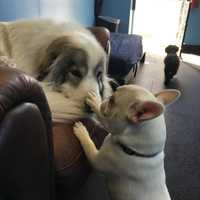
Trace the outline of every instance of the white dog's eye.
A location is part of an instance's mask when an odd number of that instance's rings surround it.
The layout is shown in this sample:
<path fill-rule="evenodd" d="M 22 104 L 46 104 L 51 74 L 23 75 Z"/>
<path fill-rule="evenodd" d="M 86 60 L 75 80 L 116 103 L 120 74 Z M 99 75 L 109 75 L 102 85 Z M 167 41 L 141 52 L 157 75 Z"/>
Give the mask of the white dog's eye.
<path fill-rule="evenodd" d="M 74 76 L 78 78 L 82 78 L 82 75 L 80 71 L 76 69 L 74 69 L 69 72 Z"/>
<path fill-rule="evenodd" d="M 99 79 L 102 77 L 102 73 L 103 72 L 99 71 L 96 76 L 97 76 L 98 80 Z"/>
<path fill-rule="evenodd" d="M 103 88 L 104 88 L 102 79 L 103 75 L 104 74 L 100 71 L 98 72 L 97 73 L 96 77 L 97 75 L 97 79 L 99 87 L 100 95 L 103 96 Z"/>

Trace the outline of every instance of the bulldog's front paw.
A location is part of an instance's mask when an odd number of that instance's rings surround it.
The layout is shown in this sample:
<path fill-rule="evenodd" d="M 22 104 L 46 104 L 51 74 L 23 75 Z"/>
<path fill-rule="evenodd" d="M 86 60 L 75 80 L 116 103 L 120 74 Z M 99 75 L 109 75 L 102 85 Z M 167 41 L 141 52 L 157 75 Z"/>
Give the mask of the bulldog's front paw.
<path fill-rule="evenodd" d="M 99 97 L 93 92 L 89 92 L 88 95 L 88 97 L 86 99 L 86 103 L 91 107 L 92 111 L 98 114 L 100 111 L 100 107 L 101 101 Z"/>
<path fill-rule="evenodd" d="M 75 136 L 80 140 L 80 142 L 84 140 L 89 137 L 90 137 L 88 132 L 85 126 L 80 122 L 76 122 L 73 128 Z"/>

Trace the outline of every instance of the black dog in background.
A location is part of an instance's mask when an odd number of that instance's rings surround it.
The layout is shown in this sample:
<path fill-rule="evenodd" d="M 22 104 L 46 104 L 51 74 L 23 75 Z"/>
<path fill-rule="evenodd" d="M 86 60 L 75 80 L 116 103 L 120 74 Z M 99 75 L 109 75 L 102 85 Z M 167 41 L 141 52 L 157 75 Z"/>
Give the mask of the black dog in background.
<path fill-rule="evenodd" d="M 165 53 L 166 51 L 167 55 L 164 60 L 165 68 L 164 67 L 165 77 L 165 84 L 168 84 L 173 77 L 177 73 L 180 63 L 179 56 L 178 58 L 177 53 L 179 49 L 176 45 L 170 45 L 165 48 Z"/>

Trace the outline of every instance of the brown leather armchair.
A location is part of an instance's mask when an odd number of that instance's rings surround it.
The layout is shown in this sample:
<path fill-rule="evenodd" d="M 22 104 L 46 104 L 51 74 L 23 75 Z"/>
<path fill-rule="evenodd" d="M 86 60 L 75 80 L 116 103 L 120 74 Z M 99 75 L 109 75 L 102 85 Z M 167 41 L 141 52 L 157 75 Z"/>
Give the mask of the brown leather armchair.
<path fill-rule="evenodd" d="M 72 134 L 72 124 L 52 123 L 51 119 L 51 115 L 45 95 L 36 80 L 12 67 L 0 60 L 0 199 L 29 200 L 46 200 L 63 199 L 78 191 L 87 178 L 91 169 L 85 157 L 78 141 Z M 90 28 L 107 52 L 109 52 L 109 31 L 103 28 Z M 90 130 L 92 138 L 99 148 L 106 134 L 96 134 L 98 127 L 88 119 L 81 119 Z"/>

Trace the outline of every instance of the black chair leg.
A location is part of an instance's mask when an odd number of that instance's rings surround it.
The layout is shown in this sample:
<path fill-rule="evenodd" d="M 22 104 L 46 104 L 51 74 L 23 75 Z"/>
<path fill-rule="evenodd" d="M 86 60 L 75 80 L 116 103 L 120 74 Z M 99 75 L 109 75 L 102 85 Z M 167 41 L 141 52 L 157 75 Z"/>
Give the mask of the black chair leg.
<path fill-rule="evenodd" d="M 135 67 L 134 72 L 134 76 L 135 78 L 138 70 L 138 63 L 134 64 Z"/>

